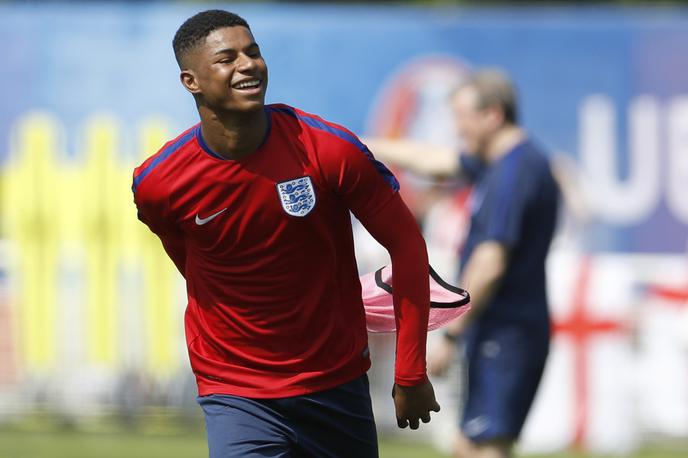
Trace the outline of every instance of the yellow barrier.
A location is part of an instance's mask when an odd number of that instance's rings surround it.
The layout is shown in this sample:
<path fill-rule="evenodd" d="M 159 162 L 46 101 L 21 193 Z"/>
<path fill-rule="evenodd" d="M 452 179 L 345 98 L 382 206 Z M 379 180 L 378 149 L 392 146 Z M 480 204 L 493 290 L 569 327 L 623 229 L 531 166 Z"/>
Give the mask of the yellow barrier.
<path fill-rule="evenodd" d="M 145 121 L 139 129 L 137 148 L 141 153 L 138 158 L 127 160 L 119 143 L 123 133 L 115 120 L 105 115 L 92 117 L 84 126 L 82 139 L 83 150 L 69 158 L 65 155 L 64 133 L 58 120 L 45 113 L 31 113 L 20 119 L 13 131 L 9 161 L 1 176 L 3 193 L 0 217 L 3 224 L 3 235 L 13 248 L 9 271 L 13 294 L 12 301 L 18 335 L 18 365 L 30 373 L 45 373 L 55 369 L 65 360 L 85 365 L 101 365 L 116 368 L 138 364 L 161 376 L 175 370 L 186 358 L 180 353 L 183 331 L 179 275 L 165 254 L 158 239 L 137 220 L 131 192 L 131 177 L 134 166 L 159 148 L 167 137 L 165 123 L 160 120 Z M 65 340 L 74 339 L 65 323 L 76 324 L 81 341 L 76 345 L 65 344 Z M 133 321 L 141 326 L 131 326 L 132 320 L 121 319 L 127 310 L 140 314 Z M 79 271 L 78 281 L 65 280 L 65 272 Z M 80 304 L 64 303 L 77 300 Z M 79 291 L 64 291 L 73 287 Z"/>

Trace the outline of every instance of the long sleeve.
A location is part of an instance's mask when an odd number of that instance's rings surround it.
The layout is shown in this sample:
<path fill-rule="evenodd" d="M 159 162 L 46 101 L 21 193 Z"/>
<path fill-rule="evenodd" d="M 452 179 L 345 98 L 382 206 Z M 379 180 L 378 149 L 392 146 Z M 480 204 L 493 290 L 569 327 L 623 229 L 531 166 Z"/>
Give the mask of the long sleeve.
<path fill-rule="evenodd" d="M 379 212 L 360 221 L 366 228 L 390 253 L 394 275 L 393 281 L 395 318 L 397 330 L 397 348 L 395 366 L 395 383 L 405 386 L 414 386 L 426 381 L 426 343 L 429 309 L 428 258 L 424 240 L 412 215 L 398 194 Z"/>
<path fill-rule="evenodd" d="M 397 347 L 395 369 L 395 383 L 405 386 L 414 386 L 426 381 L 426 344 L 429 308 L 429 267 L 426 247 L 416 221 L 398 193 L 399 185 L 395 177 L 381 162 L 377 161 L 367 147 L 352 133 L 339 126 L 332 125 L 337 132 L 337 139 L 321 149 L 320 162 L 323 174 L 334 192 L 341 197 L 347 206 L 376 240 L 390 252 L 394 274 L 393 295 L 397 333 Z"/>

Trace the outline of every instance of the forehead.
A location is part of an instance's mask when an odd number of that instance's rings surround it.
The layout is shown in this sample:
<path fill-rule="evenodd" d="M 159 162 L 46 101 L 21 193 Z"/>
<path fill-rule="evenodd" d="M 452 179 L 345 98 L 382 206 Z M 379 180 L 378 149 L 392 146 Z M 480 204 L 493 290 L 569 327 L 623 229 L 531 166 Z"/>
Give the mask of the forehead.
<path fill-rule="evenodd" d="M 230 49 L 237 50 L 242 49 L 256 42 L 250 30 L 242 26 L 233 26 L 231 27 L 225 27 L 212 31 L 206 38 L 200 47 L 205 51 L 212 53 L 224 49 Z"/>

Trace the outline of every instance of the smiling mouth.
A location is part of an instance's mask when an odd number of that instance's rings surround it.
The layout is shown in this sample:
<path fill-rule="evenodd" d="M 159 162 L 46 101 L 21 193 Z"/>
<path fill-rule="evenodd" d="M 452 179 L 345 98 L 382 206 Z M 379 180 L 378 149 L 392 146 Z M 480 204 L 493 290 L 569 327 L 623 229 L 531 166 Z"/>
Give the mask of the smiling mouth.
<path fill-rule="evenodd" d="M 250 90 L 255 89 L 260 87 L 262 83 L 262 80 L 258 79 L 252 79 L 250 80 L 246 80 L 232 85 L 232 88 L 236 90 Z"/>

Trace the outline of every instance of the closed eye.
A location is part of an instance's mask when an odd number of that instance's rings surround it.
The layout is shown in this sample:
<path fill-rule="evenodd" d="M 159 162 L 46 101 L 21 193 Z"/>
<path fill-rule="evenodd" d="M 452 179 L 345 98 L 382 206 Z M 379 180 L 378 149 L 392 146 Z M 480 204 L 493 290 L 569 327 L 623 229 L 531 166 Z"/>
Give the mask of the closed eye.
<path fill-rule="evenodd" d="M 245 51 L 246 55 L 252 58 L 257 58 L 261 57 L 261 53 L 260 49 L 258 45 L 254 43 L 247 47 Z"/>
<path fill-rule="evenodd" d="M 227 48 L 228 49 L 222 49 L 215 52 L 215 56 L 216 56 L 220 59 L 215 62 L 225 64 L 233 62 L 237 58 L 237 53 L 235 50 Z"/>

